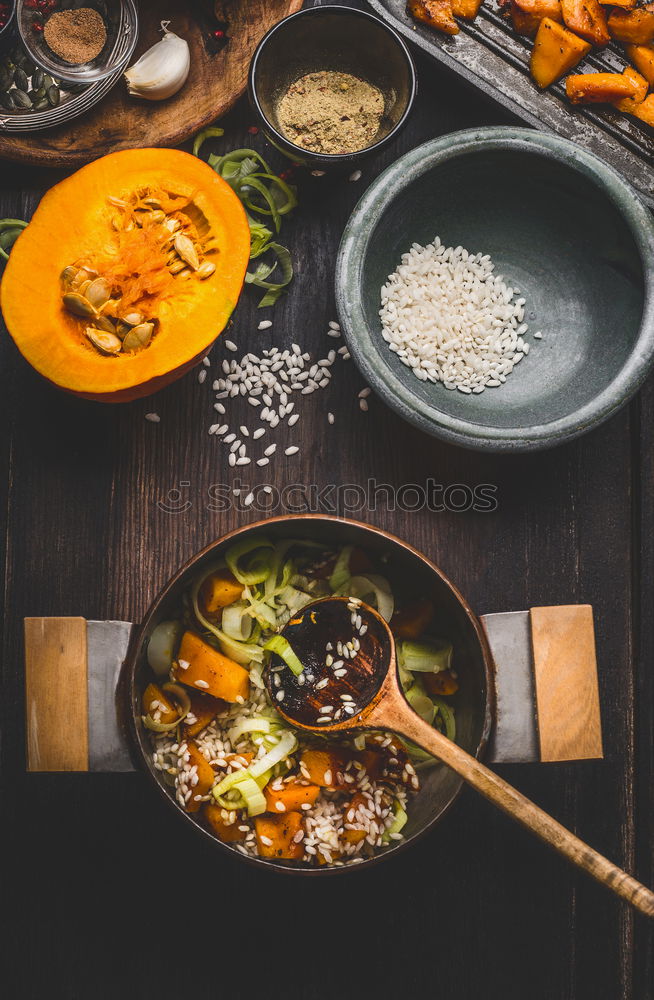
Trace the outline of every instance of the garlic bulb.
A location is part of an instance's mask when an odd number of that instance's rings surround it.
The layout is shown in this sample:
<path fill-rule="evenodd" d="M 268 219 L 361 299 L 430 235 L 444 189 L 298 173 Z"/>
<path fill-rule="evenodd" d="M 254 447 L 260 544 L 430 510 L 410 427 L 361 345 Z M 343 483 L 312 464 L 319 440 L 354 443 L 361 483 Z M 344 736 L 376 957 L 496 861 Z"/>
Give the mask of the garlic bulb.
<path fill-rule="evenodd" d="M 150 100 L 161 100 L 171 97 L 179 91 L 187 79 L 190 68 L 190 52 L 188 43 L 173 32 L 168 31 L 169 21 L 161 21 L 161 28 L 164 33 L 162 39 L 144 53 L 134 65 L 125 72 L 130 94 Z"/>

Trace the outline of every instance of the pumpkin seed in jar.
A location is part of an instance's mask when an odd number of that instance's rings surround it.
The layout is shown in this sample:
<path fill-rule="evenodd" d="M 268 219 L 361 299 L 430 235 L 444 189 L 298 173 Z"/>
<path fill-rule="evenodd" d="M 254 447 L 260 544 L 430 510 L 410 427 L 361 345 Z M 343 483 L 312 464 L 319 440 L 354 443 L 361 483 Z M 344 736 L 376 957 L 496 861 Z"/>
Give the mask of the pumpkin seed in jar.
<path fill-rule="evenodd" d="M 44 97 L 37 101 L 33 106 L 33 111 L 42 111 L 50 107 L 50 105 L 46 97 Z"/>
<path fill-rule="evenodd" d="M 37 104 L 40 101 L 46 97 L 46 92 L 44 88 L 39 88 L 41 89 L 29 91 L 29 95 L 33 105 Z"/>
<path fill-rule="evenodd" d="M 199 279 L 204 280 L 210 277 L 215 271 L 215 266 L 210 260 L 204 260 L 196 272 Z"/>
<path fill-rule="evenodd" d="M 91 327 L 87 327 L 85 333 L 90 342 L 102 353 L 109 355 L 113 355 L 118 354 L 121 350 L 122 345 L 120 339 L 114 334 Z"/>
<path fill-rule="evenodd" d="M 32 107 L 31 99 L 25 91 L 21 89 L 14 89 L 10 91 L 15 108 L 25 110 Z"/>
<path fill-rule="evenodd" d="M 0 93 L 0 105 L 7 110 L 15 111 L 15 106 L 10 92 L 6 90 L 2 90 Z"/>
<path fill-rule="evenodd" d="M 96 316 L 96 310 L 86 298 L 76 292 L 68 292 L 63 295 L 63 303 L 67 310 L 75 315 L 88 318 Z"/>
<path fill-rule="evenodd" d="M 33 89 L 37 90 L 44 87 L 44 75 L 43 71 L 39 68 L 37 68 L 32 75 L 31 80 L 31 84 Z"/>
<path fill-rule="evenodd" d="M 29 90 L 29 80 L 25 71 L 18 65 L 14 73 L 14 82 L 17 89 L 26 92 Z"/>
<path fill-rule="evenodd" d="M 59 87 L 53 84 L 47 88 L 46 94 L 47 100 L 49 105 L 53 107 L 57 106 L 60 102 L 60 92 Z"/>
<path fill-rule="evenodd" d="M 95 308 L 99 308 L 105 304 L 111 297 L 111 288 L 108 282 L 103 277 L 98 277 L 91 282 L 86 289 L 82 292 Z"/>
<path fill-rule="evenodd" d="M 125 336 L 122 343 L 122 349 L 125 351 L 136 351 L 144 349 L 150 342 L 154 328 L 154 323 L 143 323 L 132 328 Z"/>
<path fill-rule="evenodd" d="M 194 271 L 198 269 L 199 265 L 199 259 L 197 251 L 193 243 L 187 236 L 180 234 L 175 237 L 174 244 L 175 249 L 184 262 Z"/>

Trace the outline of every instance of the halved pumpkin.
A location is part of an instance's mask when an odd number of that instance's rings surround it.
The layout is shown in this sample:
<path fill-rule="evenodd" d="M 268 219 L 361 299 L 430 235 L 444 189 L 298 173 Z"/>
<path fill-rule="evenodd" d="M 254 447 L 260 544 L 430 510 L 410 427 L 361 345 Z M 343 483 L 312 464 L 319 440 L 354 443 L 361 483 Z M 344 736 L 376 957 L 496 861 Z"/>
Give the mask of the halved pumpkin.
<path fill-rule="evenodd" d="M 112 402 L 136 399 L 162 388 L 199 362 L 224 328 L 238 300 L 249 258 L 250 236 L 244 208 L 232 189 L 204 162 L 187 153 L 163 148 L 121 151 L 96 160 L 49 190 L 30 222 L 13 247 L 0 288 L 2 311 L 9 331 L 26 360 L 52 383 L 81 396 Z"/>

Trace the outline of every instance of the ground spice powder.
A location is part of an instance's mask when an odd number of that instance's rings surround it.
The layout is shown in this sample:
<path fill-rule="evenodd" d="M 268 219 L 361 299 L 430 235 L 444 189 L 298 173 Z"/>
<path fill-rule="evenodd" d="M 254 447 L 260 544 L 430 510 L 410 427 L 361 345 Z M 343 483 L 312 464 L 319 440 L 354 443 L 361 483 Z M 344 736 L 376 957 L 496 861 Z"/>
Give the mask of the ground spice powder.
<path fill-rule="evenodd" d="M 339 154 L 356 152 L 371 145 L 377 135 L 384 108 L 384 97 L 379 89 L 351 74 L 327 70 L 306 74 L 291 85 L 281 99 L 277 111 L 281 131 L 291 142 L 305 149 L 325 154 Z"/>
<path fill-rule="evenodd" d="M 97 57 L 105 46 L 107 36 L 105 23 L 101 15 L 92 8 L 83 7 L 78 9 L 57 11 L 50 16 L 45 24 L 43 37 L 54 54 L 66 62 L 79 65 L 90 61 Z"/>

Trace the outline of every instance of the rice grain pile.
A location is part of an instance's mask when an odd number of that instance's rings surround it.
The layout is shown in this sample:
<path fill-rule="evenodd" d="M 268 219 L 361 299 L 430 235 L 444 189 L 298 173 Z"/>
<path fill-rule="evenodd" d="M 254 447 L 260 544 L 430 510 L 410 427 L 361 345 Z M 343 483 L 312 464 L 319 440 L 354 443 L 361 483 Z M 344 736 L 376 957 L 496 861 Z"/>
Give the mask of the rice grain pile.
<path fill-rule="evenodd" d="M 457 389 L 466 394 L 482 392 L 486 387 L 498 387 L 530 350 L 523 338 L 528 325 L 523 323 L 525 298 L 514 298 L 520 290 L 506 285 L 502 276 L 494 274 L 494 265 L 489 255 L 470 253 L 462 247 L 444 247 L 437 236 L 434 242 L 424 247 L 416 243 L 402 256 L 400 265 L 381 289 L 382 333 L 391 350 L 408 366 L 421 381 L 442 382 L 446 389 Z"/>

